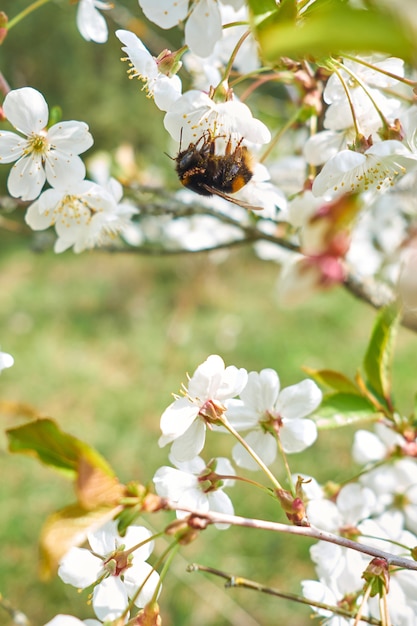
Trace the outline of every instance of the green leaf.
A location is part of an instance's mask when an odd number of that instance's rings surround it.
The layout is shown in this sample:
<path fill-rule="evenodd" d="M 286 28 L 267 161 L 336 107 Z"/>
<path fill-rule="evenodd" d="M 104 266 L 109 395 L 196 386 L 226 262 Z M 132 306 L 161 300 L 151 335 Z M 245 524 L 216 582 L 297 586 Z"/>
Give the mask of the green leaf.
<path fill-rule="evenodd" d="M 354 382 L 341 373 L 330 369 L 316 370 L 312 368 L 304 367 L 303 370 L 320 385 L 325 386 L 340 392 L 346 392 L 352 394 L 360 395 L 360 392 Z"/>
<path fill-rule="evenodd" d="M 393 349 L 400 316 L 398 309 L 394 305 L 383 309 L 378 316 L 370 340 L 363 362 L 363 366 L 367 381 L 367 384 L 371 391 L 376 394 L 378 398 L 383 400 L 390 405 L 391 385 L 391 369 L 392 365 Z"/>
<path fill-rule="evenodd" d="M 96 450 L 80 440 L 62 431 L 52 419 L 38 419 L 6 431 L 9 441 L 9 448 L 10 452 L 25 454 L 36 458 L 40 461 L 71 478 L 76 478 L 82 460 L 111 478 L 116 476 L 107 462 Z"/>
<path fill-rule="evenodd" d="M 283 0 L 278 6 L 278 10 L 277 17 L 279 16 L 279 21 L 295 21 L 297 17 L 297 4 L 296 0 Z"/>
<path fill-rule="evenodd" d="M 360 422 L 367 422 L 376 421 L 381 416 L 375 410 L 372 404 L 364 397 L 356 394 L 340 392 L 335 393 L 324 396 L 322 403 L 313 416 L 317 424 L 320 429 L 326 429 L 342 427 Z"/>
<path fill-rule="evenodd" d="M 352 7 L 341 0 L 332 0 L 332 2 L 324 2 L 301 15 L 297 22 L 290 20 L 284 20 L 278 11 L 265 18 L 258 26 L 257 34 L 263 57 L 273 63 L 279 62 L 280 57 L 318 59 L 340 54 L 344 51 L 352 51 L 358 53 L 381 52 L 400 57 L 411 63 L 416 61 L 417 51 L 415 40 L 407 24 L 401 21 L 395 12 L 390 12 L 376 5 L 366 10 Z"/>
<path fill-rule="evenodd" d="M 277 5 L 275 0 L 249 0 L 248 3 L 251 14 L 255 16 L 270 14 L 277 11 Z"/>

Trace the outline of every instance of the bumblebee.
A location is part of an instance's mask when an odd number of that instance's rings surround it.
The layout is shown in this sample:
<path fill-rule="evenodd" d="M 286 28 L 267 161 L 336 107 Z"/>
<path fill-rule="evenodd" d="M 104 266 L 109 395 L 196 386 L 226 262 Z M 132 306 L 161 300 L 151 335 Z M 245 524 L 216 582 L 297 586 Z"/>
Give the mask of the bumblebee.
<path fill-rule="evenodd" d="M 259 209 L 228 195 L 237 192 L 249 182 L 253 175 L 253 159 L 247 147 L 242 145 L 243 137 L 233 150 L 230 136 L 227 142 L 224 154 L 216 154 L 216 140 L 225 137 L 221 135 L 214 135 L 208 130 L 196 143 L 192 143 L 184 150 L 180 150 L 175 158 L 177 174 L 182 185 L 201 195 L 207 196 L 216 195 L 245 208 L 254 209 Z"/>

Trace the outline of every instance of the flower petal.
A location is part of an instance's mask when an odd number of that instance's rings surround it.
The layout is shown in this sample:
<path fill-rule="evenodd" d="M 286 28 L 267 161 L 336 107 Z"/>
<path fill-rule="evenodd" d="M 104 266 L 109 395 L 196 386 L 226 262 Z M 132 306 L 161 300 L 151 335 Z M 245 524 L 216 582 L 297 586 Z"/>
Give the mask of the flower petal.
<path fill-rule="evenodd" d="M 253 429 L 258 423 L 259 414 L 253 410 L 252 406 L 247 406 L 242 400 L 236 399 L 232 399 L 226 402 L 227 414 L 226 412 L 227 418 L 231 425 L 237 430 L 246 430 Z"/>
<path fill-rule="evenodd" d="M 178 0 L 174 2 L 171 0 L 158 0 L 158 3 L 153 0 L 139 0 L 139 3 L 145 16 L 152 22 L 164 29 L 168 29 L 178 25 L 178 23 L 186 18 L 188 10 L 188 0 Z"/>
<path fill-rule="evenodd" d="M 163 111 L 168 111 L 177 99 L 181 96 L 182 84 L 180 78 L 176 75 L 170 77 L 160 74 L 153 87 L 153 94 L 155 103 L 158 108 Z"/>
<path fill-rule="evenodd" d="M 185 433 L 175 440 L 171 448 L 171 457 L 175 460 L 180 462 L 192 459 L 198 455 L 204 447 L 206 430 L 206 424 L 200 419 L 196 419 Z"/>
<path fill-rule="evenodd" d="M 200 408 L 194 404 L 187 398 L 178 398 L 165 410 L 161 417 L 160 424 L 162 435 L 158 442 L 159 446 L 162 447 L 171 442 L 188 430 L 197 417 Z"/>
<path fill-rule="evenodd" d="M 48 121 L 48 106 L 42 94 L 38 91 L 30 87 L 23 87 L 9 92 L 4 101 L 3 108 L 5 114 L 9 122 L 18 130 L 27 135 L 36 134 L 44 128 Z"/>
<path fill-rule="evenodd" d="M 322 392 L 312 380 L 307 379 L 297 384 L 285 388 L 280 392 L 276 405 L 276 409 L 282 418 L 291 419 L 304 417 L 310 414 L 320 405 L 322 398 Z"/>
<path fill-rule="evenodd" d="M 94 142 L 93 138 L 86 123 L 77 121 L 63 121 L 54 125 L 48 130 L 47 139 L 54 148 L 70 154 L 78 154 L 82 153 L 91 147 Z"/>
<path fill-rule="evenodd" d="M 41 193 L 45 180 L 45 173 L 42 167 L 42 163 L 41 156 L 29 155 L 31 156 L 24 156 L 15 163 L 10 172 L 7 184 L 9 192 L 13 197 L 25 200 L 34 200 Z"/>
<path fill-rule="evenodd" d="M 125 572 L 124 583 L 128 594 L 130 598 L 136 597 L 134 603 L 136 607 L 142 608 L 152 600 L 156 589 L 160 581 L 159 575 L 148 562 L 138 562 L 134 561 L 131 567 Z M 141 590 L 137 596 L 136 595 L 139 586 Z"/>
<path fill-rule="evenodd" d="M 190 16 L 185 25 L 185 42 L 193 53 L 201 57 L 208 57 L 213 51 L 216 42 L 220 40 L 222 35 L 222 25 L 220 11 L 216 0 L 200 0 L 195 5 Z"/>
<path fill-rule="evenodd" d="M 280 431 L 280 437 L 283 448 L 286 453 L 295 453 L 300 452 L 313 444 L 317 437 L 317 426 L 311 419 L 295 419 L 287 420 L 283 419 L 283 425 Z"/>
<path fill-rule="evenodd" d="M 98 585 L 94 588 L 92 604 L 97 617 L 102 621 L 111 621 L 116 619 L 124 612 L 128 605 L 128 598 L 127 589 L 119 577 L 111 576 L 105 579 Z"/>
<path fill-rule="evenodd" d="M 48 153 L 45 164 L 46 179 L 51 186 L 70 187 L 72 183 L 78 183 L 85 177 L 85 166 L 82 160 L 77 155 L 68 153 L 58 150 L 52 150 Z"/>
<path fill-rule="evenodd" d="M 0 372 L 4 369 L 8 368 L 13 366 L 14 362 L 14 360 L 13 356 L 9 354 L 4 352 L 0 352 Z"/>
<path fill-rule="evenodd" d="M 45 626 L 85 626 L 85 622 L 83 622 L 77 618 L 70 615 L 60 614 L 49 621 Z M 96 622 L 98 626 L 98 624 L 100 623 Z"/>
<path fill-rule="evenodd" d="M 190 396 L 197 399 L 202 402 L 206 400 L 216 398 L 216 394 L 219 386 L 220 386 L 225 369 L 224 361 L 219 355 L 210 355 L 205 362 L 198 366 L 188 384 L 188 389 Z"/>
<path fill-rule="evenodd" d="M 233 366 L 228 366 L 225 370 L 219 387 L 216 393 L 216 399 L 223 401 L 227 399 L 232 398 L 242 392 L 247 382 L 247 377 L 248 375 L 246 369 Z"/>
<path fill-rule="evenodd" d="M 4 164 L 16 161 L 20 157 L 24 154 L 24 152 L 27 147 L 27 140 L 23 138 L 15 133 L 6 131 L 0 131 L 0 163 Z"/>
<path fill-rule="evenodd" d="M 105 557 L 114 551 L 122 541 L 117 531 L 117 522 L 110 520 L 92 532 L 87 533 L 88 542 L 91 548 L 98 555 Z"/>
<path fill-rule="evenodd" d="M 61 561 L 58 570 L 58 575 L 63 582 L 74 586 L 83 589 L 91 585 L 98 579 L 102 572 L 102 560 L 92 554 L 89 550 L 76 547 L 72 547 L 67 553 Z"/>
<path fill-rule="evenodd" d="M 185 491 L 196 487 L 198 483 L 196 476 L 168 466 L 163 466 L 157 470 L 153 478 L 156 492 L 159 496 L 169 498 L 177 502 L 181 496 Z"/>
<path fill-rule="evenodd" d="M 209 508 L 211 510 L 229 515 L 234 515 L 234 508 L 230 497 L 221 490 L 217 490 L 208 494 Z M 226 525 L 221 524 L 222 528 Z"/>
<path fill-rule="evenodd" d="M 197 488 L 187 490 L 182 494 L 177 503 L 179 507 L 183 506 L 185 510 L 181 512 L 181 508 L 179 508 L 176 513 L 178 518 L 181 519 L 189 515 L 188 509 L 205 512 L 209 510 L 209 505 L 207 495 L 201 491 L 200 487 L 195 487 Z"/>
<path fill-rule="evenodd" d="M 148 529 L 143 526 L 132 525 L 127 528 L 125 536 L 121 538 L 121 542 L 127 550 L 145 541 L 144 545 L 134 551 L 133 563 L 144 561 L 149 557 L 153 550 L 154 545 L 154 541 L 147 541 L 153 535 Z"/>
<path fill-rule="evenodd" d="M 25 215 L 25 221 L 31 229 L 36 231 L 40 230 L 44 230 L 50 226 L 54 224 L 54 215 L 49 212 L 43 213 L 40 209 L 40 204 L 38 199 L 37 201 L 31 204 L 28 208 Z"/>
<path fill-rule="evenodd" d="M 258 373 L 256 372 L 250 372 L 248 375 L 248 381 L 240 396 L 244 403 L 260 416 L 266 411 L 274 406 L 277 399 L 280 387 L 280 383 L 278 375 L 274 370 L 267 368 Z"/>
<path fill-rule="evenodd" d="M 76 20 L 78 29 L 82 37 L 87 41 L 93 41 L 96 43 L 105 43 L 108 38 L 108 30 L 106 21 L 94 5 L 93 0 L 81 0 L 78 7 Z"/>

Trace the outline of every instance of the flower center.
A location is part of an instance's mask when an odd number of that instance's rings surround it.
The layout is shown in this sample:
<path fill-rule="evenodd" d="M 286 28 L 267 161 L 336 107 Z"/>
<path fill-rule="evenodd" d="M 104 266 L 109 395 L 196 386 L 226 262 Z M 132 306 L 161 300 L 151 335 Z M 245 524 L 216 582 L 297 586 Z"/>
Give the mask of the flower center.
<path fill-rule="evenodd" d="M 124 551 L 123 552 L 122 546 L 113 553 L 105 560 L 103 564 L 106 571 L 111 575 L 115 576 L 119 576 L 126 570 L 131 567 L 132 563 L 132 556 Z"/>
<path fill-rule="evenodd" d="M 201 407 L 199 412 L 199 416 L 202 417 L 207 424 L 213 424 L 218 423 L 221 418 L 226 410 L 224 406 L 220 403 L 214 400 L 210 399 L 205 402 Z"/>
<path fill-rule="evenodd" d="M 34 134 L 28 137 L 28 147 L 26 151 L 27 154 L 31 153 L 44 154 L 49 150 L 50 146 L 46 136 L 46 132 L 43 131 L 39 134 Z"/>
<path fill-rule="evenodd" d="M 283 424 L 281 416 L 276 412 L 271 410 L 267 410 L 264 414 L 263 418 L 259 422 L 262 429 L 266 432 L 273 433 L 271 434 L 278 435 L 279 431 Z"/>

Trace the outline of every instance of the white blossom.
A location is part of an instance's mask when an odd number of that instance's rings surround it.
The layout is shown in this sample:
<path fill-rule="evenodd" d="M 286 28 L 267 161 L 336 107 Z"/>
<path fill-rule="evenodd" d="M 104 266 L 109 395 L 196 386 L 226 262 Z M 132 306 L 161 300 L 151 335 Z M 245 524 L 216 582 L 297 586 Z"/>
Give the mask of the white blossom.
<path fill-rule="evenodd" d="M 3 109 L 8 120 L 24 137 L 9 131 L 0 130 L 0 163 L 10 163 L 16 161 L 8 177 L 8 188 L 11 196 L 25 200 L 33 200 L 40 194 L 45 181 L 54 186 L 71 184 L 73 180 L 82 180 L 85 175 L 85 166 L 78 155 L 86 150 L 94 143 L 86 123 L 75 121 L 60 122 L 46 129 L 48 118 L 48 106 L 41 93 L 29 86 L 9 92 L 5 99 Z"/>
<path fill-rule="evenodd" d="M 219 355 L 210 355 L 205 362 L 198 367 L 188 382 L 188 388 L 184 388 L 184 397 L 177 397 L 174 401 L 164 412 L 161 418 L 160 424 L 162 435 L 159 440 L 159 446 L 162 447 L 172 442 L 171 456 L 177 461 L 186 461 L 192 459 L 200 453 L 204 446 L 206 429 L 207 424 L 215 423 L 225 410 L 224 402 L 240 393 L 247 382 L 247 373 L 245 369 L 239 369 L 234 366 L 225 367 L 223 360 Z"/>
<path fill-rule="evenodd" d="M 325 129 L 336 131 L 348 129 L 353 126 L 351 106 L 352 105 L 360 132 L 365 136 L 374 135 L 382 124 L 380 115 L 376 106 L 388 121 L 393 122 L 399 113 L 401 105 L 400 99 L 385 96 L 382 90 L 387 89 L 393 89 L 398 83 L 397 79 L 384 73 L 388 72 L 400 78 L 404 75 L 404 61 L 393 57 L 385 58 L 380 55 L 361 57 L 357 60 L 343 59 L 343 66 L 338 73 L 334 72 L 327 82 L 323 95 L 324 101 L 329 105 L 326 111 L 323 124 Z M 347 97 L 346 86 L 349 92 L 350 102 Z M 369 65 L 364 65 L 361 60 Z"/>
<path fill-rule="evenodd" d="M 138 210 L 131 205 L 117 202 L 121 199 L 122 188 L 120 184 L 113 179 L 106 188 L 91 181 L 85 180 L 72 182 L 67 186 L 58 186 L 53 189 L 46 190 L 33 204 L 28 207 L 25 218 L 27 224 L 34 230 L 43 230 L 54 225 L 58 236 L 54 248 L 57 253 L 62 252 L 71 247 L 78 253 L 90 248 L 111 243 L 116 235 L 120 234 L 129 224 L 131 218 Z"/>
<path fill-rule="evenodd" d="M 164 29 L 172 28 L 187 19 L 185 26 L 185 42 L 193 53 L 201 57 L 206 57 L 211 54 L 216 43 L 222 36 L 222 20 L 218 0 L 201 0 L 191 3 L 186 0 L 157 0 L 139 0 L 140 5 L 146 17 Z M 242 6 L 242 0 L 235 0 L 223 3 L 232 5 L 236 10 Z"/>
<path fill-rule="evenodd" d="M 171 499 L 178 507 L 183 506 L 187 509 L 205 512 L 210 510 L 230 515 L 234 515 L 234 509 L 231 500 L 223 491 L 224 487 L 232 486 L 234 481 L 230 479 L 219 480 L 216 475 L 234 476 L 235 472 L 233 467 L 228 459 L 221 457 L 212 460 L 208 467 L 201 457 L 197 457 L 188 461 L 180 463 L 171 457 L 171 459 L 176 468 L 165 466 L 158 469 L 153 478 L 157 494 L 162 497 Z M 187 517 L 190 513 L 177 508 L 176 514 L 179 519 Z M 229 525 L 221 524 L 215 524 L 220 529 L 225 529 Z"/>
<path fill-rule="evenodd" d="M 412 532 L 417 533 L 417 464 L 414 458 L 403 458 L 389 465 L 383 465 L 361 475 L 361 483 L 375 492 L 376 500 L 375 513 L 381 514 L 386 511 L 396 510 L 401 512 L 404 520 L 404 527 Z"/>
<path fill-rule="evenodd" d="M 347 150 L 343 150 L 329 159 L 315 179 L 312 188 L 314 195 L 332 197 L 344 193 L 356 193 L 370 190 L 377 191 L 384 191 L 393 186 L 397 179 L 417 167 L 417 156 L 411 152 L 404 144 L 395 140 L 387 140 L 375 144 L 363 153 Z"/>
<path fill-rule="evenodd" d="M 340 532 L 347 529 L 355 528 L 357 524 L 371 515 L 375 507 L 376 497 L 374 493 L 371 489 L 364 487 L 359 484 L 354 483 L 343 486 L 340 490 L 335 501 L 323 497 L 309 499 L 306 509 L 309 521 L 312 525 L 329 532 Z"/>
<path fill-rule="evenodd" d="M 140 526 L 129 526 L 123 538 L 118 534 L 116 522 L 110 521 L 97 530 L 88 534 L 88 540 L 91 550 L 76 547 L 72 547 L 59 563 L 58 576 L 66 583 L 81 589 L 94 585 L 92 604 L 97 617 L 101 620 L 113 620 L 120 616 L 128 606 L 129 598 L 133 598 L 136 606 L 143 607 L 152 599 L 159 582 L 159 576 L 146 561 L 153 549 L 153 541 L 148 541 L 152 534 L 145 528 Z M 127 556 L 124 551 L 134 547 L 145 542 Z"/>
<path fill-rule="evenodd" d="M 389 457 L 398 447 L 402 448 L 405 443 L 404 437 L 387 426 L 381 423 L 375 425 L 375 433 L 361 429 L 355 432 L 352 450 L 352 455 L 354 462 L 361 464 L 374 463 Z"/>
<path fill-rule="evenodd" d="M 290 386 L 281 390 L 278 374 L 273 369 L 265 369 L 260 372 L 249 372 L 247 385 L 240 394 L 240 400 L 232 400 L 227 403 L 227 413 L 228 419 L 234 428 L 239 431 L 249 431 L 244 440 L 268 466 L 275 460 L 277 452 L 276 435 L 280 438 L 284 451 L 288 453 L 300 452 L 314 443 L 317 437 L 317 427 L 311 419 L 306 419 L 320 404 L 322 397 L 321 391 L 313 381 L 307 379 L 295 385 Z M 233 458 L 238 465 L 253 470 L 259 469 L 257 464 L 239 442 L 233 449 Z"/>
<path fill-rule="evenodd" d="M 253 117 L 252 113 L 247 105 L 234 99 L 223 102 L 215 102 L 206 93 L 196 90 L 189 90 L 176 100 L 165 116 L 164 121 L 165 128 L 176 141 L 181 141 L 184 146 L 197 141 L 205 132 L 209 131 L 228 140 L 230 136 L 237 141 L 244 137 L 247 142 L 257 144 L 264 144 L 270 142 L 271 134 L 267 127 L 259 120 Z"/>
<path fill-rule="evenodd" d="M 125 30 L 118 30 L 115 34 L 123 44 L 122 49 L 128 56 L 135 71 L 130 72 L 130 77 L 137 77 L 144 82 L 145 88 L 149 96 L 154 98 L 156 106 L 163 111 L 167 111 L 180 96 L 182 87 L 180 78 L 177 75 L 169 76 L 161 72 L 159 68 L 158 59 L 155 59 L 137 36 L 132 32 Z"/>
<path fill-rule="evenodd" d="M 0 372 L 4 369 L 8 368 L 13 366 L 14 362 L 14 360 L 13 356 L 9 354 L 4 352 L 0 352 Z"/>

